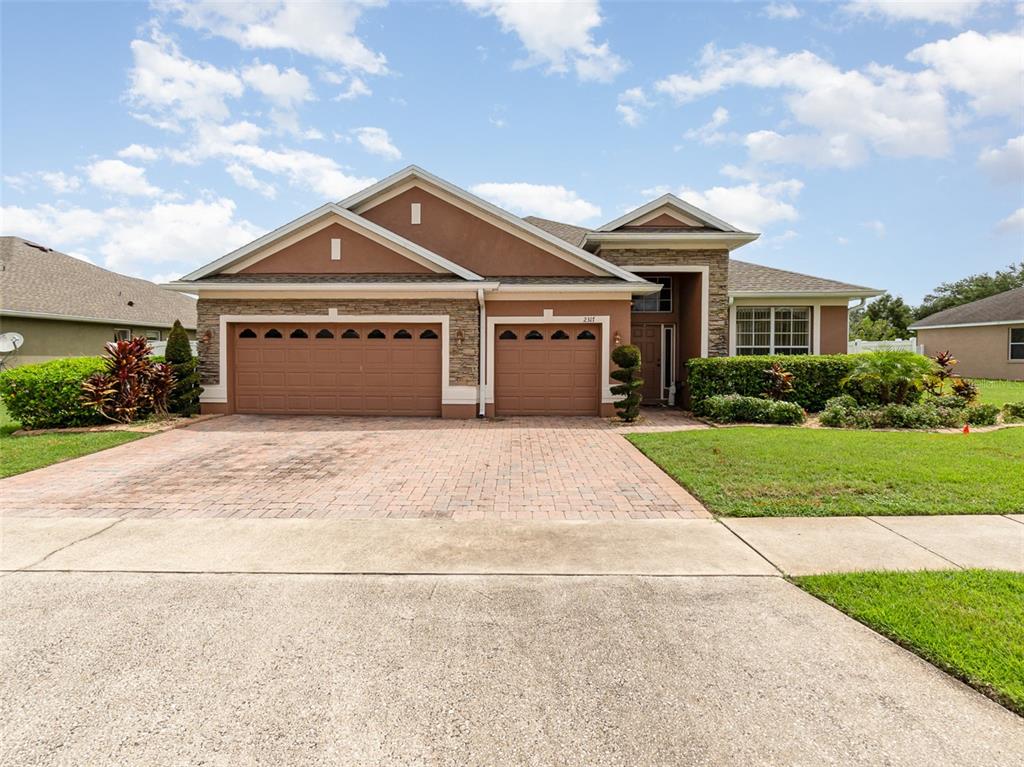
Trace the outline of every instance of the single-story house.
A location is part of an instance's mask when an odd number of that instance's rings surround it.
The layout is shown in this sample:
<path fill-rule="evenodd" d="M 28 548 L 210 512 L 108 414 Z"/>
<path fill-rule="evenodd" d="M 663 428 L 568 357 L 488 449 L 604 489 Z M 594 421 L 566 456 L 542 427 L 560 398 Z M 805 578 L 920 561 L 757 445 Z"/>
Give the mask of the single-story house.
<path fill-rule="evenodd" d="M 1024 286 L 935 313 L 911 325 L 909 329 L 916 332 L 919 346 L 924 354 L 933 355 L 948 351 L 960 362 L 956 370 L 964 376 L 995 379 L 1024 380 Z"/>
<path fill-rule="evenodd" d="M 689 358 L 772 352 L 790 354 L 846 352 L 848 302 L 879 294 L 873 289 L 731 260 L 730 252 L 758 238 L 672 195 L 664 195 L 594 230 L 543 219 L 518 217 L 413 165 L 337 203 L 327 203 L 165 287 L 198 295 L 198 331 L 204 412 L 428 415 L 466 418 L 478 415 L 565 414 L 613 414 L 609 352 L 630 340 L 642 349 L 646 402 L 679 402 Z"/>
<path fill-rule="evenodd" d="M 155 341 L 165 340 L 175 319 L 179 319 L 193 337 L 196 324 L 196 300 L 192 297 L 163 290 L 151 282 L 118 274 L 44 246 L 16 237 L 0 237 L 0 332 L 16 332 L 24 337 L 24 345 L 6 362 L 10 366 L 42 362 L 58 358 L 101 354 L 105 343 L 117 338 L 143 336 Z"/>

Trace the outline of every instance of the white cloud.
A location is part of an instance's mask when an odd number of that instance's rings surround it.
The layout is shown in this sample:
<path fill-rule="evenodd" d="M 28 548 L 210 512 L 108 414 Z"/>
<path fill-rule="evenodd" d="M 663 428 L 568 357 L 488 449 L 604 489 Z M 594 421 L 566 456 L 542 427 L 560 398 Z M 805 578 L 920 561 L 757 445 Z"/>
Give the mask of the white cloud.
<path fill-rule="evenodd" d="M 619 94 L 616 109 L 624 123 L 632 127 L 639 125 L 643 120 L 643 109 L 650 108 L 651 104 L 642 87 L 633 87 Z"/>
<path fill-rule="evenodd" d="M 1019 184 L 1024 184 L 1024 135 L 1009 139 L 1001 148 L 984 149 L 981 153 L 978 160 L 979 166 L 996 181 L 1005 182 L 1015 182 Z"/>
<path fill-rule="evenodd" d="M 352 131 L 360 145 L 369 153 L 383 157 L 390 160 L 400 159 L 402 155 L 400 151 L 392 142 L 387 130 L 377 127 L 360 127 Z"/>
<path fill-rule="evenodd" d="M 361 97 L 372 95 L 372 91 L 368 85 L 360 77 L 352 77 L 346 89 L 335 96 L 333 100 L 338 101 L 354 100 Z"/>
<path fill-rule="evenodd" d="M 865 17 L 881 18 L 893 21 L 918 21 L 956 25 L 961 24 L 974 14 L 984 4 L 985 0 L 851 0 L 844 7 L 845 12 Z"/>
<path fill-rule="evenodd" d="M 723 107 L 718 107 L 714 111 L 709 121 L 698 128 L 688 130 L 683 134 L 686 139 L 699 141 L 701 144 L 711 145 L 722 142 L 726 137 L 718 129 L 728 122 L 730 116 L 728 110 Z"/>
<path fill-rule="evenodd" d="M 886 233 L 886 225 L 881 221 L 876 219 L 863 222 L 862 226 L 867 229 L 871 230 L 879 238 L 883 238 Z"/>
<path fill-rule="evenodd" d="M 149 161 L 153 161 L 158 159 L 159 153 L 155 148 L 133 143 L 117 152 L 118 157 L 126 160 Z"/>
<path fill-rule="evenodd" d="M 291 109 L 301 102 L 313 100 L 314 96 L 309 80 L 305 75 L 293 68 L 281 70 L 271 63 L 264 64 L 257 61 L 242 70 L 242 78 L 245 83 L 261 93 L 273 103 L 284 109 Z"/>
<path fill-rule="evenodd" d="M 516 34 L 527 51 L 528 57 L 518 64 L 525 67 L 539 65 L 547 67 L 548 71 L 562 73 L 574 70 L 579 80 L 608 82 L 625 69 L 625 62 L 611 50 L 607 42 L 598 44 L 594 39 L 594 31 L 602 22 L 598 0 L 549 0 L 543 3 L 526 3 L 515 0 L 463 0 L 466 6 L 480 14 L 494 16 L 500 23 L 503 31 Z"/>
<path fill-rule="evenodd" d="M 997 232 L 1004 234 L 1024 234 L 1024 206 L 1017 209 L 1004 219 L 997 224 Z"/>
<path fill-rule="evenodd" d="M 95 186 L 109 192 L 122 195 L 155 197 L 162 193 L 159 187 L 154 186 L 147 181 L 144 168 L 131 165 L 120 160 L 109 159 L 95 162 L 86 167 L 86 173 L 90 182 Z"/>
<path fill-rule="evenodd" d="M 100 253 L 104 256 L 104 266 L 119 272 L 146 277 L 183 274 L 253 239 L 263 232 L 248 221 L 235 219 L 235 203 L 226 197 L 185 203 L 162 202 L 141 207 L 121 206 L 97 210 L 40 205 L 33 208 L 3 208 L 0 212 L 4 232 L 19 235 L 68 252 Z"/>
<path fill-rule="evenodd" d="M 165 0 L 157 6 L 174 16 L 183 25 L 224 37 L 247 49 L 285 49 L 341 65 L 347 69 L 377 75 L 387 73 L 387 62 L 384 54 L 372 51 L 356 34 L 356 27 L 365 9 L 383 6 L 386 0 L 351 0 L 347 2 L 308 2 L 304 0 L 275 0 L 257 3 L 223 2 L 216 0 Z"/>
<path fill-rule="evenodd" d="M 762 14 L 769 18 L 779 20 L 792 20 L 801 17 L 802 13 L 792 2 L 773 2 L 766 5 L 762 10 Z"/>
<path fill-rule="evenodd" d="M 6 185 L 19 191 L 23 191 L 37 182 L 42 182 L 55 194 L 65 194 L 78 191 L 81 186 L 81 179 L 76 176 L 67 174 L 61 171 L 41 171 L 37 172 L 28 172 L 15 175 L 4 176 L 3 180 Z"/>
<path fill-rule="evenodd" d="M 601 215 L 600 207 L 579 197 L 576 192 L 559 185 L 546 185 L 521 182 L 515 183 L 503 183 L 487 182 L 470 187 L 472 192 L 488 200 L 519 215 L 533 215 L 560 220 L 569 223 L 580 224 Z"/>
<path fill-rule="evenodd" d="M 251 144 L 237 144 L 221 148 L 218 155 L 266 172 L 284 176 L 294 185 L 306 187 L 330 199 L 341 199 L 375 182 L 375 178 L 362 178 L 350 175 L 331 158 L 302 150 L 271 150 Z"/>
<path fill-rule="evenodd" d="M 236 163 L 230 163 L 225 169 L 235 182 L 240 186 L 257 192 L 268 199 L 272 199 L 276 197 L 276 189 L 273 185 L 258 179 L 250 168 L 241 165 Z"/>
<path fill-rule="evenodd" d="M 132 103 L 156 113 L 147 115 L 147 120 L 158 127 L 180 128 L 178 119 L 197 120 L 206 118 L 219 121 L 226 119 L 229 115 L 226 99 L 240 97 L 244 91 L 243 82 L 235 73 L 219 69 L 213 65 L 193 60 L 183 55 L 174 42 L 155 31 L 153 41 L 135 40 L 130 45 L 134 61 L 130 74 L 128 97 Z"/>
<path fill-rule="evenodd" d="M 799 234 L 796 230 L 788 229 L 780 234 L 764 239 L 764 245 L 774 250 L 780 250 L 784 248 L 787 243 L 798 238 Z"/>
<path fill-rule="evenodd" d="M 839 245 L 844 246 L 849 244 L 850 242 L 849 238 L 842 236 L 837 236 L 836 240 Z"/>
<path fill-rule="evenodd" d="M 682 188 L 677 193 L 679 197 L 740 228 L 749 231 L 761 231 L 766 227 L 777 222 L 798 220 L 799 214 L 792 202 L 799 194 L 804 184 L 795 178 L 767 183 L 752 182 L 731 187 L 717 186 L 704 191 Z"/>
<path fill-rule="evenodd" d="M 941 40 L 921 46 L 908 54 L 907 59 L 932 67 L 946 87 L 966 94 L 973 109 L 981 115 L 1005 115 L 1019 119 L 1024 104 L 1024 35 L 996 33 L 985 35 L 972 31 L 968 31 L 948 40 Z"/>
<path fill-rule="evenodd" d="M 938 76 L 932 72 L 909 73 L 873 64 L 862 70 L 843 71 L 809 51 L 783 55 L 774 49 L 750 46 L 724 51 L 710 45 L 703 50 L 697 75 L 674 74 L 656 83 L 655 88 L 681 104 L 736 86 L 784 90 L 788 107 L 797 122 L 814 130 L 795 139 L 772 132 L 755 132 L 749 142 L 754 150 L 761 149 L 763 159 L 791 160 L 811 165 L 848 165 L 865 157 L 869 148 L 885 156 L 943 156 L 949 149 L 949 134 L 945 100 Z"/>

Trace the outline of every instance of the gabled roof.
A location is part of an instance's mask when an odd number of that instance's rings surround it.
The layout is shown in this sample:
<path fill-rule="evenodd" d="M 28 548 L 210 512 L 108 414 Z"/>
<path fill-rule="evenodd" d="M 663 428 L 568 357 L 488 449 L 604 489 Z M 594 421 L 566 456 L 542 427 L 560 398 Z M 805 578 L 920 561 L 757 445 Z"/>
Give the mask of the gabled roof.
<path fill-rule="evenodd" d="M 575 260 L 594 267 L 603 272 L 628 281 L 639 281 L 635 275 L 547 231 L 528 220 L 515 215 L 481 198 L 414 165 L 409 166 L 339 202 L 342 207 L 361 212 L 376 198 L 396 186 L 412 180 L 421 180 L 527 234 L 539 239 Z"/>
<path fill-rule="evenodd" d="M 22 316 L 99 322 L 122 323 L 126 326 L 170 327 L 176 318 L 188 329 L 196 329 L 196 300 L 188 296 L 163 290 L 152 282 L 119 274 L 43 246 L 15 237 L 0 237 L 0 313 Z"/>
<path fill-rule="evenodd" d="M 738 228 L 685 201 L 673 194 L 667 193 L 597 228 L 596 232 L 610 232 L 641 218 L 661 208 L 673 209 L 685 215 L 701 222 L 704 226 L 713 230 L 727 232 L 741 232 Z"/>
<path fill-rule="evenodd" d="M 882 291 L 867 287 L 731 259 L 729 269 L 728 287 L 730 296 L 755 296 L 759 295 L 772 296 L 829 295 L 859 297 L 868 297 L 879 295 Z"/>
<path fill-rule="evenodd" d="M 969 303 L 947 309 L 933 314 L 911 325 L 909 329 L 923 329 L 940 327 L 1024 323 L 1024 287 L 1020 287 Z"/>
<path fill-rule="evenodd" d="M 407 253 L 440 271 L 452 273 L 466 280 L 483 280 L 481 276 L 391 231 L 372 222 L 336 203 L 328 203 L 288 223 L 183 277 L 180 281 L 194 281 L 219 272 L 261 249 L 322 218 L 332 215 L 339 217 L 350 224 L 385 240 L 396 249 Z"/>
<path fill-rule="evenodd" d="M 528 216 L 523 219 L 532 225 L 537 227 L 578 247 L 582 247 L 587 235 L 590 230 L 574 225 L 534 216 Z"/>

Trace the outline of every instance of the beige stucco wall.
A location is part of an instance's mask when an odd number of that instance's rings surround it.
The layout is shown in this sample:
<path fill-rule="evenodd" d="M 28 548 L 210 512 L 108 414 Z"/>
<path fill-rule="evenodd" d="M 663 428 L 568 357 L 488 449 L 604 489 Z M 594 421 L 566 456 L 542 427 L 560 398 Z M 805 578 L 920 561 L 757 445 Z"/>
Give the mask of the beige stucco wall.
<path fill-rule="evenodd" d="M 25 339 L 24 346 L 7 362 L 10 367 L 42 362 L 67 357 L 95 356 L 103 353 L 104 344 L 113 340 L 115 328 L 127 328 L 135 335 L 144 335 L 148 328 L 129 324 L 107 324 L 18 317 L 0 314 L 0 332 L 19 332 Z M 170 328 L 161 328 L 165 340 Z M 195 338 L 194 331 L 188 331 L 190 338 Z"/>
<path fill-rule="evenodd" d="M 956 369 L 962 375 L 970 377 L 1015 380 L 1024 380 L 1024 361 L 1009 361 L 1009 333 L 1011 327 L 1024 328 L 1024 323 L 1015 326 L 1005 325 L 935 329 L 922 329 L 917 332 L 918 343 L 924 346 L 924 353 L 931 356 L 947 350 L 960 362 Z"/>

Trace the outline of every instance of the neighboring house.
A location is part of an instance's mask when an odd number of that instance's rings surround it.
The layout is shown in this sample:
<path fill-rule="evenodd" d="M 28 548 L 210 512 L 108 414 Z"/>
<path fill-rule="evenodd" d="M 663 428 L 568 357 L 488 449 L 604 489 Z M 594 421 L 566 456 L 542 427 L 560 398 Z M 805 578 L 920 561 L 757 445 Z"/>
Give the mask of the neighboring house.
<path fill-rule="evenodd" d="M 164 340 L 175 319 L 179 319 L 193 337 L 196 323 L 196 301 L 188 296 L 169 292 L 148 281 L 124 276 L 37 244 L 15 237 L 0 237 L 0 332 L 17 332 L 25 338 L 24 345 L 7 362 L 12 366 L 46 361 L 58 358 L 101 354 L 105 343 L 115 338 L 143 336 L 153 340 Z"/>
<path fill-rule="evenodd" d="M 615 398 L 609 391 L 610 350 L 631 340 L 643 349 L 646 402 L 670 401 L 680 393 L 688 358 L 736 353 L 815 353 L 846 352 L 848 301 L 879 294 L 871 289 L 730 260 L 730 251 L 758 238 L 668 194 L 593 231 L 538 218 L 520 218 L 418 168 L 409 167 L 339 203 L 328 203 L 166 286 L 199 295 L 198 326 L 205 412 L 387 414 L 471 417 L 480 414 L 612 414 Z"/>
<path fill-rule="evenodd" d="M 992 296 L 935 313 L 911 325 L 909 330 L 916 331 L 919 345 L 923 353 L 933 355 L 948 351 L 960 362 L 956 371 L 965 376 L 996 379 L 1024 380 L 1024 286 Z"/>

